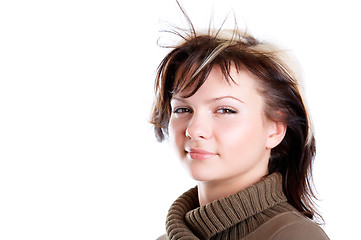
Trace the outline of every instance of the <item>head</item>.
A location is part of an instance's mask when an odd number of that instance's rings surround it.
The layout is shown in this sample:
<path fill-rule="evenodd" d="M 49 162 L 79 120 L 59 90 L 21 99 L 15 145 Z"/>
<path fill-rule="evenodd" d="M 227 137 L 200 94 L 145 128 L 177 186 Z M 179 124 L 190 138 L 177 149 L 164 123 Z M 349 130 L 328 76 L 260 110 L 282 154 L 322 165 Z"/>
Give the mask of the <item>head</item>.
<path fill-rule="evenodd" d="M 313 218 L 315 211 L 312 202 L 314 196 L 311 186 L 312 161 L 315 155 L 315 142 L 308 114 L 302 97 L 298 80 L 284 60 L 284 52 L 270 44 L 261 42 L 250 35 L 236 30 L 227 35 L 227 31 L 219 31 L 215 34 L 199 34 L 193 29 L 189 35 L 183 37 L 184 41 L 175 47 L 163 60 L 159 66 L 155 84 L 156 95 L 151 118 L 157 140 L 162 141 L 170 135 L 174 141 L 180 155 L 189 153 L 186 148 L 212 145 L 210 153 L 218 155 L 227 156 L 227 161 L 232 161 L 232 156 L 241 154 L 244 162 L 233 162 L 234 166 L 247 164 L 256 156 L 260 156 L 259 161 L 251 164 L 260 164 L 265 167 L 268 174 L 278 171 L 282 174 L 284 179 L 283 188 L 289 202 L 297 209 L 309 218 Z M 194 177 L 202 178 L 222 172 L 221 167 L 215 172 L 201 173 Z M 236 111 L 241 111 L 248 112 L 249 116 L 232 115 Z M 208 138 L 214 137 L 210 145 L 202 145 Z M 214 118 L 204 113 L 211 111 Z M 207 123 L 212 130 L 207 133 Z M 201 137 L 203 140 L 194 140 Z M 177 137 L 183 134 L 183 138 Z"/>

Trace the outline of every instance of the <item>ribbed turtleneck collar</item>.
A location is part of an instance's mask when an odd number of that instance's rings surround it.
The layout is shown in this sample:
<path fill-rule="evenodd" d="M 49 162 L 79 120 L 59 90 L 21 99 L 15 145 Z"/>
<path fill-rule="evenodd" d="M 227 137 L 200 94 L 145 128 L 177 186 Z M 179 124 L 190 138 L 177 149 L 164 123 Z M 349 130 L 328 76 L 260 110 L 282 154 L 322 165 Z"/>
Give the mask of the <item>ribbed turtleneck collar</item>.
<path fill-rule="evenodd" d="M 287 200 L 282 190 L 282 177 L 280 173 L 276 172 L 266 177 L 259 182 L 237 193 L 205 205 L 199 208 L 197 187 L 191 189 L 180 196 L 172 205 L 168 213 L 166 225 L 167 234 L 170 239 L 207 239 L 239 223 L 252 216 Z"/>

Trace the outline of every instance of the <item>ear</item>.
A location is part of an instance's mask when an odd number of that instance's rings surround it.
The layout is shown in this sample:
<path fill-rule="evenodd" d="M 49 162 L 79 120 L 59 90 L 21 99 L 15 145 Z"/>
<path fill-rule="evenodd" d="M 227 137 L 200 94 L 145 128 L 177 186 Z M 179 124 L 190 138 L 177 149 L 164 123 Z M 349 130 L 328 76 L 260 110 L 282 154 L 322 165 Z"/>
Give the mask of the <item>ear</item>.
<path fill-rule="evenodd" d="M 287 126 L 285 123 L 281 122 L 276 122 L 273 121 L 269 122 L 269 129 L 268 138 L 266 143 L 266 147 L 267 149 L 271 149 L 277 146 L 283 139 L 286 133 L 287 127 Z"/>

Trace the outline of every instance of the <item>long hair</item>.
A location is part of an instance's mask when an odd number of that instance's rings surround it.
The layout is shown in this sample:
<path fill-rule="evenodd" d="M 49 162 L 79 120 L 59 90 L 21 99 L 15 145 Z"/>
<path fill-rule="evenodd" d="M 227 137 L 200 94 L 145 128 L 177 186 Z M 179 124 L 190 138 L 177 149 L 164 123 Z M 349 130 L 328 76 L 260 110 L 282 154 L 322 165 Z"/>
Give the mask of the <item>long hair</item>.
<path fill-rule="evenodd" d="M 247 70 L 253 74 L 257 83 L 257 90 L 264 99 L 265 105 L 263 110 L 266 117 L 271 120 L 285 123 L 287 127 L 286 135 L 279 145 L 272 149 L 268 169 L 270 174 L 277 171 L 283 175 L 283 190 L 290 204 L 307 217 L 313 220 L 315 214 L 322 218 L 316 209 L 314 203 L 315 195 L 312 189 L 312 165 L 316 153 L 315 140 L 312 130 L 312 125 L 301 92 L 300 86 L 296 76 L 285 61 L 285 53 L 271 44 L 259 41 L 249 34 L 242 32 L 237 28 L 229 32 L 221 29 L 214 31 L 209 30 L 204 33 L 197 32 L 185 12 L 180 5 L 180 7 L 190 26 L 190 30 L 177 30 L 173 32 L 182 38 L 182 42 L 173 48 L 164 58 L 159 65 L 155 82 L 155 98 L 150 122 L 154 125 L 155 135 L 158 141 L 163 141 L 168 136 L 168 128 L 171 112 L 170 102 L 174 93 L 186 93 L 185 97 L 190 97 L 202 86 L 214 66 L 219 66 L 227 82 L 233 81 L 230 72 L 231 67 L 235 67 L 237 71 Z"/>

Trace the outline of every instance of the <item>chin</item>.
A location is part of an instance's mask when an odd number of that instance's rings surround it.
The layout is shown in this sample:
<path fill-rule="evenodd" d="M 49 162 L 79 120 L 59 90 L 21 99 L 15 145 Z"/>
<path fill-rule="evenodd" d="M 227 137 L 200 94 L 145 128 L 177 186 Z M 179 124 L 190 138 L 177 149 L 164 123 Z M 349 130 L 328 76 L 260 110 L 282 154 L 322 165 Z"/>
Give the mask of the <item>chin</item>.
<path fill-rule="evenodd" d="M 215 176 L 214 171 L 207 171 L 204 167 L 200 169 L 198 168 L 192 168 L 186 167 L 186 169 L 188 173 L 191 177 L 191 178 L 195 180 L 195 181 L 204 182 L 215 180 Z"/>

